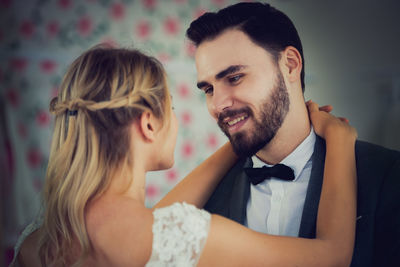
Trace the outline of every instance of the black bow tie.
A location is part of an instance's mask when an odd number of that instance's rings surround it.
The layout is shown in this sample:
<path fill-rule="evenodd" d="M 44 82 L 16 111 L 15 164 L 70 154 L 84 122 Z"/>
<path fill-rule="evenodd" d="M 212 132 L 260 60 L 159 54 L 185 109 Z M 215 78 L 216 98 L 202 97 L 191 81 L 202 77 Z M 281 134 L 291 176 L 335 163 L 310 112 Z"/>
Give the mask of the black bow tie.
<path fill-rule="evenodd" d="M 271 177 L 289 181 L 294 180 L 295 176 L 294 175 L 294 171 L 289 167 L 283 164 L 277 164 L 271 167 L 264 166 L 261 168 L 244 168 L 245 173 L 246 173 L 249 178 L 250 182 L 254 185 L 256 185 Z"/>

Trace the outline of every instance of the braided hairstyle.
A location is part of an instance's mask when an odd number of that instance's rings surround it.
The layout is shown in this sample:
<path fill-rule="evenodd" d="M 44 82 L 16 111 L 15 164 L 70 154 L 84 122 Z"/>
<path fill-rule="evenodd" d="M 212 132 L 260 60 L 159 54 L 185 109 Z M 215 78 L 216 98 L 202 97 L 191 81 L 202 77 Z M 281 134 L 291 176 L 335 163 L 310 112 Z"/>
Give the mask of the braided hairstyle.
<path fill-rule="evenodd" d="M 43 265 L 49 266 L 81 265 L 91 251 L 91 247 L 84 221 L 84 213 L 87 202 L 99 196 L 106 190 L 113 172 L 118 169 L 131 166 L 132 161 L 129 151 L 131 138 L 128 127 L 145 111 L 150 111 L 162 122 L 169 121 L 171 107 L 170 96 L 167 86 L 165 72 L 160 62 L 136 50 L 111 48 L 97 45 L 83 54 L 72 63 L 63 79 L 58 96 L 50 102 L 50 112 L 55 115 L 55 126 L 43 193 L 44 211 L 44 223 L 40 230 L 39 254 Z M 79 246 L 78 252 L 71 250 Z"/>

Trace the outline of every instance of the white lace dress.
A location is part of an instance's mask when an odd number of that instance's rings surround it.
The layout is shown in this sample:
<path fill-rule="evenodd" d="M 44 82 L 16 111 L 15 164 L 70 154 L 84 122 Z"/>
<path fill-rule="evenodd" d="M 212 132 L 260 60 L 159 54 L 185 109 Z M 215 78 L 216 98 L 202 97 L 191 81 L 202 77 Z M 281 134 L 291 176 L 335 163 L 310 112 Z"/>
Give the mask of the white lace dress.
<path fill-rule="evenodd" d="M 184 267 L 188 266 L 196 266 L 208 235 L 211 215 L 207 212 L 196 208 L 195 206 L 184 203 L 176 203 L 168 207 L 157 209 L 153 212 L 154 220 L 152 229 L 153 235 L 152 253 L 149 262 L 145 265 L 147 267 L 166 266 L 164 267 L 180 266 Z"/>
<path fill-rule="evenodd" d="M 194 206 L 186 203 L 176 203 L 170 206 L 153 210 L 154 222 L 152 228 L 153 234 L 152 253 L 150 258 L 145 267 L 185 267 L 196 266 L 200 257 L 201 253 L 203 249 L 208 235 L 211 217 L 209 213 L 203 210 L 198 209 Z M 20 237 L 15 247 L 15 255 L 19 253 L 20 246 L 25 238 L 34 231 L 40 227 L 41 217 L 26 228 Z M 9 266 L 19 266 L 14 256 L 13 263 Z"/>

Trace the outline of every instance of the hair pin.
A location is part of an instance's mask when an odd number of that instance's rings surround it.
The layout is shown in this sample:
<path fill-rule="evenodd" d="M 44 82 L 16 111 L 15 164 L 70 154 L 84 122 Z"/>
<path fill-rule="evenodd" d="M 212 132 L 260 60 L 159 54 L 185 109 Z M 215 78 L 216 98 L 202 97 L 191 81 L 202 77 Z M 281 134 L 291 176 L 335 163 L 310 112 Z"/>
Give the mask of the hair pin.
<path fill-rule="evenodd" d="M 76 116 L 77 114 L 77 110 L 68 110 L 68 115 L 71 116 Z"/>

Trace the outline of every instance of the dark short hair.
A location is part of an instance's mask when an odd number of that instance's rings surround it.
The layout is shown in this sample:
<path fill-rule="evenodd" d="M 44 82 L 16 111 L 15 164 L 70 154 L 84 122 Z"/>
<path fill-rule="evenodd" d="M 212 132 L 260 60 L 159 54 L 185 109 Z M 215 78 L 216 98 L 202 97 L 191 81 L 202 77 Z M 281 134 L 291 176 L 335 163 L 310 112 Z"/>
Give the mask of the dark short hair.
<path fill-rule="evenodd" d="M 186 32 L 186 35 L 197 47 L 204 41 L 213 39 L 228 29 L 237 29 L 247 34 L 252 41 L 265 49 L 274 56 L 275 60 L 278 61 L 280 52 L 289 46 L 295 47 L 299 52 L 302 58 L 303 66 L 301 73 L 301 85 L 304 93 L 305 86 L 304 79 L 304 59 L 301 41 L 297 31 L 294 25 L 287 15 L 266 3 L 253 2 L 251 3 L 240 3 L 229 6 L 216 12 L 208 12 L 192 22 Z"/>

